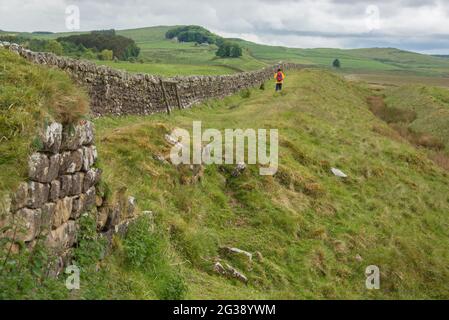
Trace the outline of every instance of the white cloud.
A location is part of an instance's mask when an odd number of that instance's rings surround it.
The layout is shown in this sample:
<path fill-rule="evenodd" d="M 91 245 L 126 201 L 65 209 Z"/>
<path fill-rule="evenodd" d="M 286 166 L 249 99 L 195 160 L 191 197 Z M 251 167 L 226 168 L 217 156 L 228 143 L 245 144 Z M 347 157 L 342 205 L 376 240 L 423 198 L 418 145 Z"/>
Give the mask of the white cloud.
<path fill-rule="evenodd" d="M 34 31 L 38 30 L 65 31 L 65 7 L 72 4 L 79 5 L 81 12 L 81 29 L 86 30 L 111 28 L 122 29 L 159 25 L 192 24 L 202 25 L 224 35 L 238 35 L 246 39 L 263 43 L 303 47 L 350 47 L 373 46 L 401 46 L 406 49 L 422 51 L 431 50 L 449 50 L 449 4 L 442 0 L 382 0 L 378 1 L 324 0 L 229 0 L 225 1 L 217 0 L 111 0 L 107 1 L 91 0 L 0 0 L 0 30 Z M 374 4 L 379 8 L 379 29 L 371 30 L 366 20 L 373 18 L 366 13 L 367 7 Z"/>

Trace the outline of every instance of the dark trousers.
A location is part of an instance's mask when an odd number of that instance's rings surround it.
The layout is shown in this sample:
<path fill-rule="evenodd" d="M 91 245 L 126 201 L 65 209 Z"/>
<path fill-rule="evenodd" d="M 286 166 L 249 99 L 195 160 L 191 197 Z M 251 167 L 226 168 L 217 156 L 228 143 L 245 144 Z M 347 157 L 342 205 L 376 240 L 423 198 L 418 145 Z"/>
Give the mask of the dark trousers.
<path fill-rule="evenodd" d="M 280 83 L 277 83 L 276 86 L 276 91 L 281 91 L 282 89 L 282 85 L 284 84 Z"/>

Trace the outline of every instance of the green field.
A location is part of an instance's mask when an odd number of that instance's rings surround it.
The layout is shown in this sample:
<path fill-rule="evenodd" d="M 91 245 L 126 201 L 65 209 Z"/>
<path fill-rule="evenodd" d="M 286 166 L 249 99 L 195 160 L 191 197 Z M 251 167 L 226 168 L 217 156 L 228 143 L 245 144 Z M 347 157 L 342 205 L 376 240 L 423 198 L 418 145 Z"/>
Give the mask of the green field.
<path fill-rule="evenodd" d="M 330 68 L 334 59 L 340 59 L 342 66 L 340 72 L 348 75 L 355 74 L 364 80 L 369 80 L 369 75 L 384 75 L 405 81 L 411 76 L 416 77 L 419 83 L 426 83 L 428 78 L 448 79 L 449 75 L 449 59 L 399 50 L 392 48 L 376 48 L 347 50 L 322 48 L 314 49 L 300 49 L 262 45 L 238 39 L 234 39 L 246 49 L 243 58 L 219 59 L 215 56 L 216 46 L 196 46 L 192 43 L 179 43 L 165 39 L 165 33 L 173 26 L 160 26 L 117 31 L 118 34 L 134 39 L 141 48 L 140 58 L 144 63 L 134 65 L 130 63 L 117 63 L 115 67 L 133 72 L 147 72 L 170 76 L 177 74 L 182 75 L 194 73 L 208 75 L 225 74 L 259 69 L 268 64 L 274 64 L 280 61 L 291 62 L 325 68 Z M 66 32 L 62 34 L 41 35 L 23 34 L 24 35 L 48 39 L 68 35 Z M 97 61 L 100 64 L 111 64 Z"/>

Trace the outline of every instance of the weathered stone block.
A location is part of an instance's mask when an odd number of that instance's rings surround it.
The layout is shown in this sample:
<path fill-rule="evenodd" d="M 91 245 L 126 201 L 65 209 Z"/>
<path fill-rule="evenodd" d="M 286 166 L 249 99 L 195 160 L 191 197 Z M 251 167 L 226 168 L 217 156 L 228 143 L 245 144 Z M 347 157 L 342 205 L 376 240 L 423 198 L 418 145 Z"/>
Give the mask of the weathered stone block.
<path fill-rule="evenodd" d="M 96 207 L 101 207 L 103 205 L 104 201 L 103 197 L 99 195 L 96 195 L 96 198 L 95 203 Z"/>
<path fill-rule="evenodd" d="M 83 192 L 84 182 L 84 173 L 78 172 L 72 176 L 72 184 L 71 195 L 75 196 L 80 194 Z"/>
<path fill-rule="evenodd" d="M 78 219 L 81 215 L 81 214 L 85 212 L 86 204 L 86 195 L 84 194 L 82 194 L 78 196 L 73 198 L 73 206 L 72 210 L 71 219 Z"/>
<path fill-rule="evenodd" d="M 97 230 L 100 231 L 105 231 L 105 228 L 108 221 L 109 213 L 109 208 L 105 206 L 106 207 L 102 207 L 98 210 L 97 217 Z"/>
<path fill-rule="evenodd" d="M 93 144 L 92 146 L 84 147 L 83 148 L 83 163 L 82 170 L 84 171 L 88 171 L 94 165 L 96 161 L 98 156 L 96 147 Z"/>
<path fill-rule="evenodd" d="M 51 203 L 47 203 L 42 207 L 41 226 L 41 233 L 46 234 L 48 234 L 52 229 L 52 223 L 56 210 L 56 203 L 53 203 L 49 202 Z"/>
<path fill-rule="evenodd" d="M 40 136 L 40 138 L 42 142 L 43 148 L 42 146 L 42 151 L 54 153 L 58 153 L 60 149 L 62 140 L 62 125 L 59 123 L 53 122 L 47 126 Z"/>
<path fill-rule="evenodd" d="M 69 197 L 65 197 L 65 198 L 60 200 L 56 203 L 56 207 L 52 220 L 52 226 L 54 229 L 59 227 L 70 219 L 72 213 L 73 207 L 73 198 Z"/>
<path fill-rule="evenodd" d="M 28 198 L 27 205 L 29 208 L 36 209 L 40 208 L 48 201 L 49 195 L 49 185 L 31 181 L 28 185 Z"/>
<path fill-rule="evenodd" d="M 40 209 L 33 210 L 28 208 L 24 208 L 17 211 L 14 215 L 13 224 L 13 228 L 8 232 L 9 236 L 8 237 L 12 239 L 14 237 L 13 241 L 21 241 L 28 242 L 34 240 L 39 233 L 41 222 L 41 215 L 42 213 Z"/>
<path fill-rule="evenodd" d="M 83 192 L 87 192 L 92 186 L 94 186 L 100 181 L 101 177 L 101 170 L 99 169 L 89 169 L 91 170 L 87 171 L 84 177 L 83 190 Z"/>
<path fill-rule="evenodd" d="M 79 149 L 82 145 L 80 140 L 79 133 L 77 130 L 77 126 L 73 127 L 69 126 L 65 127 L 62 133 L 62 139 L 61 150 L 65 150 L 73 151 Z"/>
<path fill-rule="evenodd" d="M 76 150 L 82 146 L 91 144 L 94 140 L 94 128 L 92 122 L 83 120 L 78 124 L 71 128 L 65 129 L 62 134 L 62 150 Z"/>
<path fill-rule="evenodd" d="M 109 209 L 108 213 L 108 217 L 106 225 L 106 229 L 110 230 L 115 228 L 115 226 L 119 225 L 121 221 L 121 209 L 119 205 L 117 204 Z"/>
<path fill-rule="evenodd" d="M 59 173 L 60 163 L 60 154 L 56 154 L 49 157 L 49 166 L 47 178 L 45 182 L 49 182 L 48 183 L 54 180 L 58 177 Z"/>
<path fill-rule="evenodd" d="M 94 132 L 94 128 L 93 124 L 89 121 L 83 121 L 79 124 L 78 129 L 80 133 L 80 140 L 82 145 L 88 145 L 94 143 L 94 137 L 95 133 Z"/>
<path fill-rule="evenodd" d="M 56 278 L 61 274 L 64 272 L 65 267 L 71 264 L 73 251 L 69 249 L 64 250 L 64 248 L 53 248 L 53 251 L 58 255 L 54 261 L 49 264 L 48 269 L 48 276 L 51 278 Z M 47 240 L 47 244 L 52 240 Z"/>
<path fill-rule="evenodd" d="M 28 175 L 31 180 L 39 182 L 46 183 L 47 181 L 49 166 L 49 160 L 48 158 L 45 154 L 37 152 L 31 155 L 28 162 L 29 171 Z"/>
<path fill-rule="evenodd" d="M 85 194 L 86 195 L 85 202 L 85 206 L 84 210 L 87 211 L 91 210 L 95 205 L 96 201 L 96 191 L 95 187 L 91 187 Z"/>
<path fill-rule="evenodd" d="M 38 152 L 31 155 L 29 159 L 29 177 L 31 180 L 43 183 L 47 183 L 57 178 L 59 171 L 59 167 L 60 155 L 56 154 L 49 157 L 45 154 Z"/>
<path fill-rule="evenodd" d="M 50 187 L 49 200 L 53 202 L 56 202 L 60 197 L 61 183 L 59 180 L 55 180 L 51 182 Z"/>
<path fill-rule="evenodd" d="M 59 197 L 62 198 L 63 198 L 70 195 L 72 188 L 72 176 L 70 175 L 64 175 L 60 177 L 60 193 Z"/>
<path fill-rule="evenodd" d="M 127 215 L 127 218 L 132 218 L 134 217 L 137 204 L 136 205 L 136 200 L 134 197 L 130 196 L 128 198 L 126 211 Z"/>
<path fill-rule="evenodd" d="M 76 242 L 77 227 L 75 221 L 68 221 L 56 229 L 51 231 L 47 238 L 46 245 L 57 252 L 65 251 L 67 249 L 72 247 Z"/>
<path fill-rule="evenodd" d="M 81 170 L 83 162 L 83 153 L 82 149 L 77 149 L 79 150 L 71 151 L 67 151 L 62 154 L 60 158 L 60 168 L 59 172 L 61 175 L 66 174 L 72 174 Z"/>
<path fill-rule="evenodd" d="M 19 209 L 23 208 L 27 205 L 28 201 L 28 184 L 25 182 L 21 182 L 23 183 L 20 183 L 16 191 L 12 196 L 11 203 L 11 209 L 12 211 L 16 211 Z"/>

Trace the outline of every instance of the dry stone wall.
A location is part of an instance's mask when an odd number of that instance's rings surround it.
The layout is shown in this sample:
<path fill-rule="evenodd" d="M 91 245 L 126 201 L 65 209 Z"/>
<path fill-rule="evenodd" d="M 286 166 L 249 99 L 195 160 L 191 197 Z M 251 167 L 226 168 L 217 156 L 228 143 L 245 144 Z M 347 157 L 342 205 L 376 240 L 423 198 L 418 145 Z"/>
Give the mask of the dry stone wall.
<path fill-rule="evenodd" d="M 94 128 L 91 122 L 83 121 L 73 126 L 64 126 L 59 123 L 50 123 L 40 136 L 41 148 L 30 156 L 28 178 L 14 191 L 5 215 L 0 213 L 0 238 L 10 239 L 13 248 L 19 249 L 16 243 L 23 242 L 31 249 L 39 239 L 44 239 L 46 245 L 57 257 L 55 269 L 56 275 L 68 263 L 73 248 L 77 243 L 77 237 L 81 215 L 88 212 L 95 212 L 98 232 L 110 240 L 114 233 L 122 233 L 135 216 L 136 203 L 134 198 L 126 196 L 126 190 L 120 190 L 108 199 L 98 195 L 97 187 L 101 177 L 101 171 L 95 167 L 97 152 L 94 141 Z M 86 61 L 60 57 L 50 53 L 35 53 L 16 44 L 0 42 L 0 46 L 16 53 L 34 63 L 58 68 L 65 71 L 77 82 L 86 88 L 90 96 L 91 110 L 94 116 L 113 115 L 147 115 L 159 112 L 165 112 L 171 108 L 185 108 L 211 98 L 222 98 L 244 89 L 260 85 L 272 77 L 279 65 L 256 71 L 220 76 L 201 76 L 179 77 L 167 79 L 145 74 L 134 74 L 102 66 Z M 282 69 L 287 70 L 301 68 L 294 64 L 283 64 Z"/>
<path fill-rule="evenodd" d="M 161 112 L 167 112 L 167 102 L 170 108 L 185 108 L 211 98 L 221 98 L 234 94 L 240 90 L 260 85 L 267 80 L 272 78 L 276 69 L 279 65 L 252 72 L 244 72 L 231 75 L 215 76 L 192 76 L 186 77 L 164 78 L 146 74 L 134 74 L 102 66 L 98 66 L 94 63 L 86 61 L 57 56 L 51 53 L 38 53 L 30 51 L 18 45 L 1 42 L 0 46 L 5 47 L 34 63 L 56 67 L 69 73 L 72 78 L 87 89 L 91 99 L 91 109 L 93 114 L 97 116 L 108 115 L 146 115 Z M 283 70 L 288 70 L 300 68 L 299 64 L 282 64 Z"/>
<path fill-rule="evenodd" d="M 28 164 L 28 179 L 20 184 L 10 198 L 10 204 L 6 214 L 0 215 L 0 234 L 0 238 L 8 239 L 15 250 L 19 250 L 18 242 L 25 243 L 28 248 L 32 250 L 37 241 L 43 241 L 55 260 L 52 269 L 57 275 L 70 259 L 72 248 L 76 245 L 80 219 L 82 214 L 94 214 L 97 222 L 98 232 L 109 238 L 124 224 L 134 217 L 135 203 L 134 198 L 125 198 L 126 192 L 121 191 L 120 196 L 112 201 L 101 196 L 97 189 L 101 176 L 101 170 L 96 168 L 97 150 L 94 141 L 94 127 L 91 122 L 83 120 L 77 124 L 64 126 L 59 123 L 50 123 L 39 136 L 39 142 L 40 148 L 29 157 Z"/>

